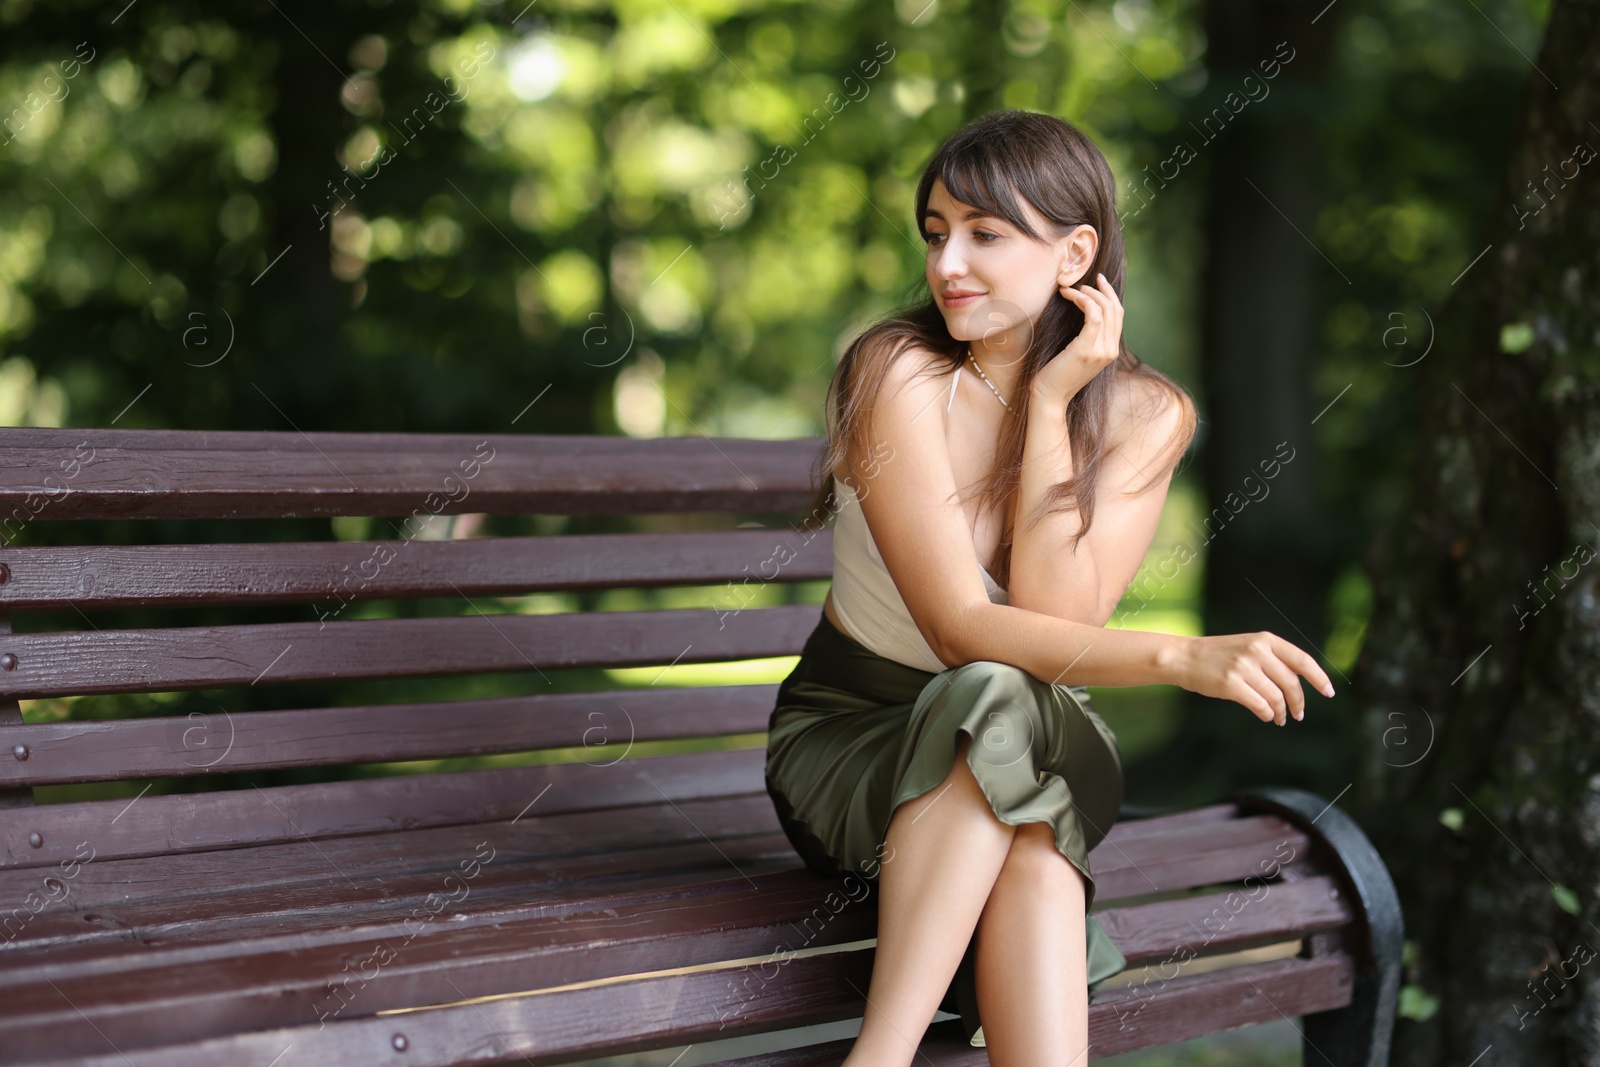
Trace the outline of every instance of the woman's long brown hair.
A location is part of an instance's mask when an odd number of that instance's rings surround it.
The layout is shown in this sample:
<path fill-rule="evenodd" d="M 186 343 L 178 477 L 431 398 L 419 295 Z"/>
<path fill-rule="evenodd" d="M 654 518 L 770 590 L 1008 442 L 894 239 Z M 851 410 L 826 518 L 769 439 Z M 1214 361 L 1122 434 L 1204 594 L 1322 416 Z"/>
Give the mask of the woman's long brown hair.
<path fill-rule="evenodd" d="M 985 210 L 1037 240 L 1054 240 L 1082 224 L 1092 225 L 1099 238 L 1096 258 L 1084 278 L 1103 273 L 1121 300 L 1124 288 L 1126 260 L 1111 168 L 1094 142 L 1071 124 L 1055 116 L 1019 110 L 1002 110 L 982 115 L 951 135 L 927 164 L 916 194 L 916 221 L 925 242 L 927 203 L 935 181 L 942 180 L 952 199 Z M 813 466 L 814 504 L 801 529 L 820 527 L 840 506 L 833 489 L 833 473 L 848 461 L 850 474 L 875 473 L 872 425 L 873 402 L 895 357 L 912 346 L 936 355 L 925 372 L 936 376 L 950 373 L 964 360 L 967 344 L 952 337 L 923 275 L 909 302 L 863 332 L 848 347 L 834 373 L 826 397 L 827 444 Z M 1037 517 L 1076 506 L 1082 519 L 1073 548 L 1092 525 L 1096 484 L 1104 452 L 1110 400 L 1121 379 L 1143 379 L 1169 394 L 1183 407 L 1182 426 L 1164 462 L 1152 463 L 1154 485 L 1188 448 L 1198 426 L 1195 405 L 1181 385 L 1137 358 L 1122 339 L 1118 356 L 1070 400 L 1066 408 L 1075 475 L 1051 487 Z M 1034 326 L 1021 360 L 1021 372 L 990 472 L 978 483 L 981 508 L 1003 506 L 1002 536 L 988 572 L 1007 589 L 1016 510 L 1012 501 L 1019 485 L 1032 380 L 1081 330 L 1084 319 L 1079 308 L 1056 292 Z M 1057 230 L 1041 236 L 1030 224 L 1020 205 L 1025 200 Z"/>

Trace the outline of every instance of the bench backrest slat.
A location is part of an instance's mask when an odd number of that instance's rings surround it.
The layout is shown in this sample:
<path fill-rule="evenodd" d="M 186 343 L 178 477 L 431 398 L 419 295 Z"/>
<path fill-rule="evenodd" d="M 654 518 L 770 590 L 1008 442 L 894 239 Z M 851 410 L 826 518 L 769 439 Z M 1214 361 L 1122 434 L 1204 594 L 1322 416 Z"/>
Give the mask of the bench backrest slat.
<path fill-rule="evenodd" d="M 11 525 L 41 519 L 172 518 L 253 518 L 352 515 L 403 516 L 472 512 L 602 515 L 692 511 L 803 512 L 811 500 L 809 465 L 821 443 L 817 438 L 765 441 L 682 438 L 467 437 L 436 435 L 242 433 L 71 430 L 0 434 L 0 469 L 10 472 L 0 483 L 0 535 Z"/>
<path fill-rule="evenodd" d="M 777 683 L 705 687 L 614 690 L 599 699 L 591 692 L 543 694 L 480 700 L 235 713 L 225 711 L 172 716 L 0 726 L 0 787 L 170 776 L 175 777 L 368 762 L 396 762 L 560 748 L 593 748 L 595 763 L 622 757 L 634 743 L 693 737 L 765 732 Z M 20 745 L 28 758 L 13 758 Z"/>
<path fill-rule="evenodd" d="M 48 696 L 168 691 L 304 681 L 414 677 L 572 667 L 608 667 L 738 660 L 796 654 L 820 613 L 814 604 L 726 612 L 698 609 L 544 615 L 471 615 L 443 618 L 287 623 L 123 631 L 68 631 L 0 636 L 0 670 L 0 699 L 34 699 Z"/>
<path fill-rule="evenodd" d="M 391 541 L 15 548 L 0 552 L 8 573 L 0 588 L 0 611 L 59 608 L 70 603 L 80 610 L 231 604 L 310 603 L 319 616 L 338 615 L 349 601 L 382 598 L 508 596 L 552 590 L 580 590 L 735 582 L 723 599 L 736 608 L 747 596 L 742 589 L 767 582 L 827 579 L 832 571 L 831 529 L 803 535 L 783 527 L 692 533 L 603 534 L 450 540 L 399 539 Z"/>
<path fill-rule="evenodd" d="M 470 824 L 568 811 L 601 809 L 761 792 L 764 750 L 753 748 L 653 757 L 551 765 L 335 781 L 301 785 L 154 796 L 0 810 L 0 865 L 38 867 L 85 859 L 78 845 L 89 840 L 96 860 L 223 848 L 419 827 Z"/>

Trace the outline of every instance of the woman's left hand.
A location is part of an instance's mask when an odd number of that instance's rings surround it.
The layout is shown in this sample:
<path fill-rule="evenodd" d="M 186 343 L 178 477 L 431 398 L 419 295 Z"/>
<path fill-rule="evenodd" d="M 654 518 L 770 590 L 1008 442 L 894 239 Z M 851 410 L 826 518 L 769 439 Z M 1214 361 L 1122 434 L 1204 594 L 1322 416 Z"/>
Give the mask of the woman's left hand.
<path fill-rule="evenodd" d="M 1064 284 L 1059 287 L 1062 296 L 1077 305 L 1086 319 L 1080 333 L 1041 369 L 1031 384 L 1036 398 L 1053 403 L 1065 403 L 1119 355 L 1124 310 L 1111 284 L 1103 274 L 1096 274 L 1096 285 L 1085 283 L 1075 288 Z"/>

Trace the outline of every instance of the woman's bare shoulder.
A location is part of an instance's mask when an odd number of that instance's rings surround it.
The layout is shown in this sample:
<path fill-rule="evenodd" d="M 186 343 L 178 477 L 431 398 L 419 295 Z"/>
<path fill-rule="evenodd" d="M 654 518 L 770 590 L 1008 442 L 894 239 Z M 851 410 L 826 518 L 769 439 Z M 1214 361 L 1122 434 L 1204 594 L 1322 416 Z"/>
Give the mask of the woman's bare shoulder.
<path fill-rule="evenodd" d="M 874 448 L 890 454 L 905 446 L 924 452 L 943 446 L 945 405 L 935 402 L 948 390 L 949 360 L 923 343 L 903 337 L 896 340 L 880 334 L 863 340 L 860 354 L 859 388 L 871 390 L 863 412 Z M 860 459 L 852 446 L 832 473 L 838 478 L 853 469 L 852 459 Z"/>
<path fill-rule="evenodd" d="M 885 338 L 877 338 L 868 343 L 873 346 L 873 359 L 887 361 L 884 386 L 897 390 L 903 388 L 926 391 L 931 383 L 937 387 L 947 380 L 952 369 L 948 358 L 938 353 L 922 342 L 908 339 L 892 342 Z"/>
<path fill-rule="evenodd" d="M 1141 457 L 1141 464 L 1176 451 L 1181 454 L 1180 440 L 1185 449 L 1193 432 L 1193 404 L 1187 395 L 1141 374 L 1124 374 L 1118 378 L 1112 390 L 1107 420 L 1106 451 L 1124 449 Z"/>

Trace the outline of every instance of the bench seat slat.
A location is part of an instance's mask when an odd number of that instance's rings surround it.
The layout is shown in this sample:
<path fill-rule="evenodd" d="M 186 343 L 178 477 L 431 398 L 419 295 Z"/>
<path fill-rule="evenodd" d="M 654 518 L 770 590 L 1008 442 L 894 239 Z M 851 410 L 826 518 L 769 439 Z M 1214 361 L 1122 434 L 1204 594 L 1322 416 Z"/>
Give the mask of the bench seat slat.
<path fill-rule="evenodd" d="M 309 840 L 301 837 L 273 844 L 119 859 L 99 857 L 66 872 L 24 868 L 0 869 L 0 895 L 19 901 L 48 875 L 63 881 L 65 902 L 44 909 L 92 912 L 115 905 L 224 896 L 239 889 L 268 891 L 308 885 L 370 885 L 416 872 L 449 872 L 482 841 L 505 862 L 536 866 L 682 840 L 735 838 L 769 834 L 777 828 L 776 816 L 764 792 L 698 799 L 684 797 L 667 804 L 660 796 L 626 809 L 607 808 L 560 812 L 548 793 L 522 818 L 463 825 L 428 827 Z"/>
<path fill-rule="evenodd" d="M 84 857 L 79 845 L 87 841 L 97 859 L 158 855 L 418 827 L 459 825 L 518 818 L 523 814 L 606 809 L 669 800 L 750 794 L 764 790 L 765 750 L 757 748 L 626 759 L 609 766 L 574 763 L 474 771 L 421 774 L 209 793 L 179 794 L 0 810 L 0 866 L 48 867 Z"/>
<path fill-rule="evenodd" d="M 1233 968 L 1223 973 L 1174 979 L 1138 1017 L 1138 1025 L 1127 1024 L 1117 1012 L 1130 1010 L 1107 995 L 1096 998 L 1089 1011 L 1090 1047 L 1094 1060 L 1234 1028 L 1345 1006 L 1349 1001 L 1354 972 L 1348 960 L 1313 960 L 1291 959 Z M 989 1067 L 987 1050 L 970 1046 L 957 1019 L 933 1024 L 920 1047 L 916 1062 L 937 1067 Z M 838 1067 L 852 1046 L 852 1038 L 724 1061 L 718 1067 Z M 1228 1005 L 1224 1014 L 1218 1014 L 1218 1002 Z"/>
<path fill-rule="evenodd" d="M 149 951 L 142 941 L 213 941 L 226 936 L 261 936 L 275 930 L 320 930 L 378 915 L 402 913 L 414 903 L 406 887 L 425 897 L 461 865 L 468 844 L 495 857 L 471 890 L 474 905 L 498 906 L 506 892 L 562 899 L 617 883 L 618 871 L 645 877 L 663 864 L 683 861 L 663 859 L 665 849 L 715 840 L 715 855 L 706 854 L 703 877 L 715 880 L 731 868 L 748 872 L 767 862 L 793 868 L 797 862 L 778 828 L 765 793 L 737 797 L 531 817 L 514 824 L 504 822 L 262 846 L 246 850 L 84 863 L 62 881 L 71 891 L 54 893 L 35 915 L 14 917 L 0 960 L 0 986 L 13 981 L 40 944 L 70 944 L 75 951 L 54 950 L 54 967 L 76 958 L 116 970 L 112 957 Z M 1257 917 L 1267 896 L 1286 893 L 1282 883 L 1267 889 L 1248 883 L 1244 889 L 1217 898 L 1223 911 L 1201 915 L 1193 938 L 1180 929 L 1168 941 L 1199 939 L 1235 925 L 1234 913 L 1252 909 Z M 1116 898 L 1102 893 L 1100 915 L 1118 941 L 1132 947 L 1161 927 L 1164 903 L 1105 909 Z M 36 889 L 46 871 L 0 871 L 0 890 L 20 900 Z M 1113 841 L 1101 843 L 1093 858 L 1098 873 L 1116 841 L 1144 828 L 1136 822 L 1113 830 Z M 1301 861 L 1286 870 L 1308 880 L 1318 876 Z M 1312 892 L 1298 888 L 1285 899 Z"/>
<path fill-rule="evenodd" d="M 1116 837 L 1116 826 L 1104 842 L 1091 853 L 1097 900 L 1154 894 L 1272 874 L 1279 865 L 1310 859 L 1310 841 L 1305 833 L 1288 822 L 1270 815 L 1230 820 L 1207 828 L 1203 835 L 1183 828 L 1164 833 L 1146 833 L 1126 839 Z"/>
<path fill-rule="evenodd" d="M 0 468 L 14 473 L 0 486 L 0 521 L 15 515 L 17 519 L 235 518 L 473 512 L 609 515 L 684 511 L 803 512 L 811 501 L 809 467 L 822 439 L 743 440 L 690 437 L 639 439 L 600 437 L 403 435 L 336 433 L 165 431 L 128 437 L 104 429 L 45 432 L 0 431 Z"/>
<path fill-rule="evenodd" d="M 373 956 L 398 935 L 408 942 L 408 962 L 417 966 L 473 949 L 523 952 L 564 943 L 579 945 L 636 903 L 658 917 L 671 910 L 674 923 L 706 893 L 728 893 L 732 868 L 761 889 L 761 897 L 730 898 L 702 915 L 785 931 L 787 949 L 829 947 L 871 936 L 870 926 L 830 925 L 837 909 L 826 900 L 838 887 L 823 884 L 773 851 L 766 860 L 740 854 L 738 841 L 725 838 L 718 843 L 692 842 L 661 850 L 640 850 L 638 874 L 623 889 L 615 880 L 572 881 L 573 868 L 533 875 L 495 857 L 449 907 L 422 902 L 426 893 L 439 891 L 441 871 L 419 876 L 426 886 L 390 882 L 391 898 L 350 915 L 344 926 L 321 924 L 309 913 L 303 922 L 224 930 L 227 939 L 151 925 L 129 930 L 142 944 L 79 942 L 73 951 L 42 958 L 36 953 L 0 954 L 0 990 L 36 986 L 47 1010 L 56 999 L 41 991 L 46 977 L 60 987 L 80 989 L 88 1000 L 140 1000 L 156 989 L 151 980 L 129 976 L 156 975 L 176 989 L 186 983 L 179 971 L 208 966 L 214 973 L 206 997 L 227 986 L 249 987 L 263 967 L 300 975 L 305 989 L 315 989 L 319 969 L 336 978 L 347 955 Z M 1233 893 L 1221 891 L 1159 903 L 1109 908 L 1096 912 L 1132 965 L 1159 964 L 1181 969 L 1185 960 L 1311 936 L 1350 923 L 1354 913 L 1331 876 L 1319 875 L 1293 883 L 1280 883 L 1242 908 L 1232 902 Z M 531 964 L 522 974 L 531 986 L 580 980 L 567 970 L 546 975 Z M 663 867 L 668 853 L 699 852 L 693 865 L 674 872 Z M 492 927 L 500 940 L 463 940 L 459 931 Z M 671 949 L 648 966 L 633 959 L 628 967 L 651 969 L 676 965 Z M 655 918 L 636 918 L 614 927 L 632 937 Z M 8 1013 L 24 1013 L 29 995 L 7 993 Z M 510 892 L 506 873 L 528 880 L 523 893 Z M 184 920 L 177 907 L 168 906 L 162 920 Z M 589 978 L 612 977 L 599 968 L 582 972 Z M 472 958 L 487 967 L 495 961 L 474 951 Z M 809 893 L 786 895 L 794 885 L 809 887 Z M 206 902 L 179 902 L 197 909 Z M 290 964 L 268 966 L 275 957 Z M 585 964 L 601 967 L 598 955 Z"/>
<path fill-rule="evenodd" d="M 573 667 L 626 666 L 733 660 L 797 654 L 821 613 L 820 606 L 804 604 L 745 610 L 729 618 L 712 609 L 696 609 L 544 615 L 464 615 L 458 617 L 263 624 L 120 631 L 68 631 L 0 635 L 0 651 L 15 656 L 15 669 L 0 670 L 0 699 L 32 699 L 52 696 L 164 691 L 293 682 L 429 676 Z"/>
<path fill-rule="evenodd" d="M 0 786 L 49 784 L 167 776 L 209 775 L 262 769 L 430 759 L 568 747 L 591 748 L 590 763 L 622 758 L 634 742 L 766 731 L 778 684 L 764 684 L 558 693 L 464 701 L 194 715 L 0 726 L 0 754 L 25 746 L 28 759 L 0 758 Z"/>
<path fill-rule="evenodd" d="M 424 541 L 402 526 L 382 526 L 380 532 L 395 532 L 398 539 L 356 542 L 155 545 L 131 547 L 25 547 L 6 550 L 9 575 L 0 588 L 0 610 L 64 609 L 92 610 L 225 604 L 307 603 L 315 617 L 338 614 L 350 600 L 420 597 L 505 596 L 550 590 L 584 590 L 727 582 L 754 584 L 826 579 L 832 574 L 831 529 L 809 535 L 786 528 L 677 533 L 610 534 Z M 741 606 L 742 598 L 729 593 L 727 610 Z"/>
<path fill-rule="evenodd" d="M 601 855 L 577 855 L 532 862 L 503 855 L 491 846 L 479 853 L 492 857 L 465 880 L 453 866 L 432 866 L 382 878 L 360 877 L 329 857 L 331 878 L 290 886 L 240 886 L 232 892 L 172 897 L 84 909 L 57 908 L 38 914 L 0 954 L 0 989 L 37 976 L 41 966 L 57 981 L 151 966 L 176 953 L 188 965 L 210 953 L 230 959 L 244 951 L 241 942 L 280 944 L 302 954 L 314 945 L 360 941 L 376 924 L 379 936 L 407 916 L 437 917 L 445 907 L 442 897 L 463 894 L 448 910 L 449 929 L 477 913 L 515 914 L 518 902 L 538 898 L 540 912 L 564 903 L 581 905 L 599 892 L 614 901 L 621 871 L 634 891 L 682 882 L 724 881 L 730 869 L 748 877 L 797 868 L 782 833 L 711 839 L 686 832 L 681 814 L 678 829 L 658 843 L 617 842 Z M 1336 928 L 1352 920 L 1351 908 L 1330 875 L 1312 875 L 1302 880 L 1097 911 L 1101 921 L 1133 964 L 1162 960 L 1180 946 L 1189 956 L 1229 951 Z M 94 926 L 85 931 L 85 915 L 94 914 Z M 837 888 L 818 884 L 818 897 Z M 42 965 L 40 948 L 53 950 Z"/>
<path fill-rule="evenodd" d="M 100 1034 L 120 1047 L 282 1024 L 316 1023 L 326 1015 L 346 1016 L 483 995 L 544 988 L 629 974 L 767 955 L 796 936 L 790 922 L 809 911 L 819 894 L 816 880 L 792 871 L 750 880 L 736 878 L 657 892 L 598 896 L 560 908 L 531 903 L 499 916 L 364 931 L 370 941 L 297 950 L 250 952 L 250 942 L 241 943 L 235 956 L 140 969 L 134 982 L 121 975 L 7 988 L 7 1010 L 0 1018 L 0 1049 L 46 1051 L 71 1031 L 90 1046 Z M 876 910 L 857 905 L 830 917 L 829 932 L 852 942 L 871 937 Z M 385 964 L 342 996 L 328 987 L 351 960 L 370 959 L 375 951 Z M 74 1026 L 61 1012 L 78 1017 L 69 1001 L 82 1005 L 94 1027 Z"/>
<path fill-rule="evenodd" d="M 737 873 L 752 878 L 796 869 L 797 861 L 781 832 L 710 840 L 691 829 L 657 845 L 617 846 L 605 852 L 516 864 L 486 848 L 480 853 L 491 860 L 467 871 L 451 868 L 390 875 L 379 886 L 371 879 L 347 880 L 331 869 L 323 882 L 213 894 L 73 911 L 41 912 L 0 955 L 0 990 L 40 982 L 47 976 L 56 983 L 208 962 L 223 964 L 243 956 L 285 952 L 308 962 L 318 949 L 362 944 L 426 930 L 448 938 L 469 925 L 511 923 L 532 915 L 583 915 L 603 896 L 609 909 L 632 897 L 648 898 L 663 907 L 669 892 L 688 897 Z M 460 862 L 473 858 L 478 839 L 458 847 Z"/>
<path fill-rule="evenodd" d="M 350 940 L 280 949 L 272 939 L 238 941 L 231 955 L 194 959 L 194 953 L 152 953 L 152 962 L 131 976 L 53 976 L 49 982 L 7 989 L 7 1016 L 0 1020 L 0 1044 L 35 1045 L 82 1013 L 106 1039 L 137 1043 L 155 1027 L 189 1037 L 313 1021 L 345 1005 L 326 993 L 354 959 L 383 961 L 350 994 L 349 1009 L 366 1013 L 675 968 L 856 942 L 872 936 L 876 908 L 864 895 L 848 906 L 828 908 L 822 898 L 831 890 L 794 871 L 758 878 L 727 878 L 697 886 L 610 894 L 554 906 L 539 902 L 450 915 L 447 921 L 372 923 Z M 1331 879 L 1313 879 L 1279 886 L 1232 916 L 1201 950 L 1214 953 L 1301 937 L 1350 922 L 1351 910 L 1330 896 Z M 1199 943 L 1198 922 L 1224 907 L 1221 893 L 1136 907 L 1117 926 L 1133 932 L 1118 945 L 1134 964 L 1175 958 L 1174 948 Z M 743 980 L 763 973 L 759 966 L 744 968 Z M 801 930 L 809 915 L 816 917 L 814 932 Z"/>
<path fill-rule="evenodd" d="M 239 1062 L 275 1063 L 279 1067 L 329 1063 L 389 1065 L 396 1062 L 397 1044 L 404 1048 L 406 1065 L 440 1067 L 468 1062 L 543 1062 L 623 1053 L 860 1016 L 871 969 L 871 951 L 802 956 L 786 961 L 770 996 L 752 997 L 733 983 L 743 976 L 740 971 L 698 971 L 485 1002 L 453 1004 L 423 1011 L 269 1029 L 178 1044 L 171 1029 L 138 1043 L 125 1035 L 118 1053 L 85 1026 L 73 1032 L 73 1061 L 88 1067 L 184 1067 Z M 1354 970 L 1347 956 L 1315 959 L 1281 959 L 1202 975 L 1177 977 L 1139 1006 L 1119 990 L 1089 1006 L 1091 1044 L 1096 1055 L 1109 1055 L 1228 1028 L 1340 1007 L 1349 1003 Z M 985 1050 L 957 1047 L 951 1063 L 986 1063 Z M 791 1051 L 781 1064 L 838 1064 L 837 1053 L 811 1060 Z M 20 1044 L 0 1051 L 0 1063 L 20 1062 L 29 1050 Z M 624 1031 L 616 1025 L 625 1018 L 633 1023 Z"/>

